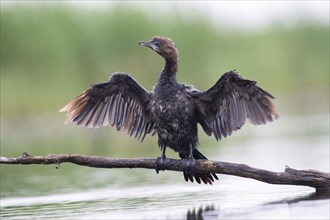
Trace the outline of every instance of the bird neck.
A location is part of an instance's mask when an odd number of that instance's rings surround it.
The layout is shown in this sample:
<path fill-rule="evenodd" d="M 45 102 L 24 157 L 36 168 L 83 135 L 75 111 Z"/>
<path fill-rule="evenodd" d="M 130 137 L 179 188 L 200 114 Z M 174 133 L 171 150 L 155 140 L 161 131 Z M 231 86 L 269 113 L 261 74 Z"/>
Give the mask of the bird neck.
<path fill-rule="evenodd" d="M 165 64 L 164 71 L 165 69 L 167 73 L 171 75 L 174 75 L 175 76 L 177 72 L 178 62 L 178 60 L 173 58 L 169 58 L 164 61 L 166 61 Z"/>
<path fill-rule="evenodd" d="M 176 76 L 178 65 L 178 59 L 174 58 L 168 58 L 166 59 L 165 60 L 165 65 L 160 75 L 159 81 L 164 82 L 168 82 L 172 81 L 176 82 Z"/>

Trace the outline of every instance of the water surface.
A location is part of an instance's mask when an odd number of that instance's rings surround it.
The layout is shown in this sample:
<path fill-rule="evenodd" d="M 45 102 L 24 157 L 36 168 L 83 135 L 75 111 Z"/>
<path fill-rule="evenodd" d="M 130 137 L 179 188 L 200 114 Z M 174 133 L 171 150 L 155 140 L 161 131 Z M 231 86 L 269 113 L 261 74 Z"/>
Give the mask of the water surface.
<path fill-rule="evenodd" d="M 219 175 L 220 179 L 213 186 L 188 183 L 184 181 L 181 173 L 168 171 L 156 174 L 154 170 L 138 169 L 98 169 L 78 166 L 70 164 L 62 164 L 59 170 L 55 169 L 55 165 L 31 165 L 27 166 L 17 165 L 1 165 L 1 219 L 163 219 L 329 219 L 329 199 L 317 197 L 313 188 L 301 186 L 275 185 L 268 184 L 249 179 L 224 175 Z M 314 169 L 329 172 L 329 156 L 328 115 L 302 119 L 298 117 L 285 118 L 267 126 L 257 127 L 248 126 L 234 136 L 219 143 L 202 135 L 201 142 L 201 151 L 211 159 L 239 163 L 244 163 L 254 167 L 277 171 L 284 171 L 285 165 L 298 169 Z M 114 157 L 129 157 L 148 156 L 153 157 L 159 154 L 160 150 L 153 146 L 144 147 L 144 144 L 133 147 L 128 156 L 126 147 L 116 148 L 110 148 L 111 153 L 100 150 L 98 146 L 105 143 L 95 143 L 95 136 L 102 140 L 103 135 L 108 138 L 107 132 L 116 133 L 112 130 L 94 132 L 90 130 L 80 129 L 76 131 L 74 126 L 62 128 L 75 131 L 70 133 L 64 132 L 60 129 L 53 133 L 46 130 L 41 133 L 46 134 L 43 141 L 34 141 L 33 135 L 40 136 L 33 133 L 30 126 L 20 137 L 15 134 L 9 125 L 5 123 L 1 129 L 6 131 L 6 136 L 2 136 L 2 156 L 24 151 L 30 152 L 43 146 L 51 145 L 36 154 L 51 153 L 76 153 L 96 155 L 110 155 L 114 153 Z M 93 149 L 83 147 L 63 148 L 64 143 L 75 145 L 77 140 L 73 138 L 81 132 L 87 135 L 86 140 L 92 139 Z M 156 139 L 152 138 L 146 141 L 146 145 L 155 143 Z M 21 147 L 26 140 L 27 150 Z M 50 144 L 55 141 L 59 145 L 56 147 Z M 4 148 L 10 145 L 13 149 Z M 169 152 L 172 157 L 176 155 Z M 70 135 L 73 139 L 67 139 Z"/>

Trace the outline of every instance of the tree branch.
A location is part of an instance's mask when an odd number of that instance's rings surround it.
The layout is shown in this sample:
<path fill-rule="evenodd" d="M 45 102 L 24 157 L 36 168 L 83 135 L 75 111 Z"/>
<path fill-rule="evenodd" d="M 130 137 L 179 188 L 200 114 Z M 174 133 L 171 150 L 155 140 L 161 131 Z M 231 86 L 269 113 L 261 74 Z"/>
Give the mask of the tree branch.
<path fill-rule="evenodd" d="M 196 160 L 195 172 L 208 172 L 231 175 L 253 179 L 267 183 L 274 184 L 299 185 L 312 187 L 319 191 L 330 191 L 330 174 L 314 170 L 298 170 L 286 167 L 284 172 L 275 172 L 254 168 L 244 164 L 240 164 L 207 160 Z M 14 158 L 0 157 L 0 164 L 21 164 L 25 165 L 34 164 L 56 164 L 57 169 L 61 163 L 71 163 L 83 166 L 98 168 L 138 168 L 155 169 L 156 159 L 142 158 L 124 158 L 120 159 L 97 156 L 89 156 L 70 154 L 50 154 L 46 156 L 33 156 L 23 152 L 22 156 Z M 166 170 L 179 171 L 183 171 L 184 167 L 181 160 L 171 159 L 166 169 Z"/>

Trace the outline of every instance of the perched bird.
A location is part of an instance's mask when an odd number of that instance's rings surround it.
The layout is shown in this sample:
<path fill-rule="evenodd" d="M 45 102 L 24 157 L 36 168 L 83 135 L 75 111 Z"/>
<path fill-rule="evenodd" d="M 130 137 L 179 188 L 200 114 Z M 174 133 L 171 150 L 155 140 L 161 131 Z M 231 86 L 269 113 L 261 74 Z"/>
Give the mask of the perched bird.
<path fill-rule="evenodd" d="M 256 85 L 255 81 L 245 80 L 235 71 L 226 72 L 208 91 L 200 91 L 191 86 L 177 82 L 176 78 L 179 56 L 175 43 L 169 38 L 157 36 L 148 41 L 140 41 L 139 44 L 148 47 L 164 58 L 165 65 L 153 90 L 150 92 L 145 89 L 127 73 L 121 72 L 113 73 L 108 82 L 95 84 L 90 88 L 64 106 L 60 111 L 68 113 L 66 123 L 75 122 L 79 126 L 98 128 L 109 125 L 114 126 L 118 130 L 125 130 L 130 135 L 142 141 L 147 134 L 158 134 L 158 144 L 162 151 L 161 156 L 156 159 L 156 171 L 165 170 L 168 160 L 165 154 L 166 146 L 179 153 L 185 167 L 184 176 L 187 181 L 210 184 L 219 178 L 213 173 L 199 173 L 194 171 L 195 159 L 207 159 L 197 148 L 199 144 L 198 139 L 197 124 L 199 123 L 207 135 L 213 135 L 217 140 L 231 135 L 233 131 L 240 129 L 248 117 L 254 125 L 264 124 L 277 118 L 278 114 L 271 100 L 273 96 Z"/>

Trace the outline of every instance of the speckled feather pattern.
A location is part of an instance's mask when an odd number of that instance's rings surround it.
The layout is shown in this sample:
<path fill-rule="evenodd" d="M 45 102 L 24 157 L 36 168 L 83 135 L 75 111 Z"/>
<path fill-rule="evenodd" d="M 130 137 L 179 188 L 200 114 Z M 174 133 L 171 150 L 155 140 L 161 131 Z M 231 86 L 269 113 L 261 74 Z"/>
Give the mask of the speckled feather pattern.
<path fill-rule="evenodd" d="M 73 122 L 80 126 L 98 128 L 109 125 L 114 127 L 119 131 L 125 131 L 130 135 L 142 141 L 147 134 L 157 134 L 159 147 L 168 147 L 179 153 L 182 159 L 188 158 L 190 146 L 193 146 L 193 159 L 208 159 L 197 150 L 198 144 L 197 124 L 201 125 L 206 134 L 214 136 L 217 140 L 231 135 L 233 131 L 240 129 L 248 119 L 255 125 L 264 124 L 277 118 L 278 114 L 271 100 L 273 96 L 256 85 L 256 82 L 244 79 L 235 71 L 230 71 L 224 74 L 209 90 L 202 92 L 193 87 L 177 82 L 176 75 L 179 55 L 174 43 L 170 38 L 155 37 L 147 42 L 140 42 L 140 44 L 149 47 L 163 57 L 165 61 L 165 65 L 153 90 L 150 92 L 145 89 L 133 78 L 126 73 L 121 72 L 113 73 L 108 82 L 96 84 L 71 101 L 59 111 L 67 112 L 67 118 L 66 123 Z M 184 172 L 185 181 L 195 181 L 199 183 L 211 184 L 218 177 L 212 173 L 197 173 L 190 175 Z"/>

